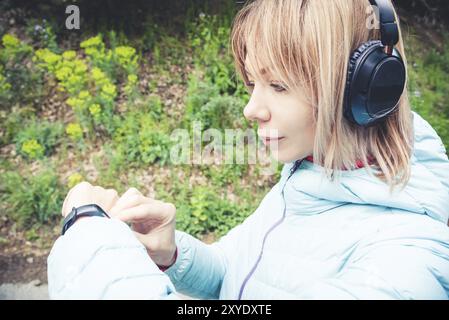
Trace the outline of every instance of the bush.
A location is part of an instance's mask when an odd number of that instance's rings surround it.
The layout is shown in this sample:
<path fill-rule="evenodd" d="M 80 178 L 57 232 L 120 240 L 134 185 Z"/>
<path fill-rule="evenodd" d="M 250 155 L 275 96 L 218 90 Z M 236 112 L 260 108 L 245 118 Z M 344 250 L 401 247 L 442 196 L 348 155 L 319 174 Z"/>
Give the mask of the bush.
<path fill-rule="evenodd" d="M 63 133 L 64 129 L 62 124 L 57 122 L 53 123 L 46 121 L 39 122 L 35 121 L 32 121 L 27 123 L 21 131 L 15 136 L 16 149 L 18 153 L 27 158 L 34 159 L 42 158 L 44 156 L 49 156 L 53 151 Z"/>
<path fill-rule="evenodd" d="M 174 203 L 177 209 L 176 220 L 176 228 L 198 237 L 209 233 L 213 233 L 218 237 L 224 235 L 231 229 L 242 222 L 257 206 L 259 195 L 255 197 L 252 191 L 249 195 L 242 192 L 242 199 L 236 203 L 228 201 L 226 191 L 220 187 L 208 186 L 189 185 L 188 181 L 182 183 L 172 174 L 170 190 L 157 186 L 157 196 L 166 201 Z"/>
<path fill-rule="evenodd" d="M 4 110 L 0 110 L 0 146 L 8 144 L 13 143 L 16 136 L 24 127 L 24 122 L 28 119 L 34 115 L 35 111 L 32 107 L 25 107 L 13 106 L 10 111 Z"/>
<path fill-rule="evenodd" d="M 223 20 L 223 17 L 201 14 L 196 21 L 194 21 L 190 27 L 190 31 L 188 35 L 189 43 L 191 43 L 194 56 L 194 61 L 196 68 L 205 71 L 206 81 L 214 84 L 221 93 L 234 94 L 237 88 L 237 83 L 235 80 L 235 71 L 232 56 L 229 49 L 230 26 L 229 21 Z"/>
<path fill-rule="evenodd" d="M 157 163 L 163 165 L 169 162 L 171 144 L 168 125 L 166 121 L 158 121 L 154 119 L 152 113 L 137 111 L 129 111 L 120 122 L 113 138 L 117 151 L 125 157 L 128 163 L 133 163 L 138 166 L 143 164 L 147 165 Z"/>
<path fill-rule="evenodd" d="M 46 19 L 39 20 L 35 19 L 30 19 L 27 24 L 26 31 L 27 35 L 32 39 L 33 46 L 41 48 L 47 48 L 56 53 L 60 52 L 58 46 L 55 31 L 54 33 L 53 28 Z"/>
<path fill-rule="evenodd" d="M 57 176 L 52 169 L 46 169 L 34 175 L 29 172 L 23 175 L 18 172 L 14 172 L 10 171 L 3 174 L 0 183 L 1 192 L 0 197 L 1 201 L 6 204 L 6 213 L 22 227 L 28 228 L 37 223 L 42 224 L 53 223 L 60 214 L 64 194 L 62 186 L 59 184 Z"/>
<path fill-rule="evenodd" d="M 15 104 L 26 105 L 38 105 L 42 96 L 42 74 L 36 69 L 34 65 L 30 63 L 33 53 L 32 47 L 23 42 L 13 35 L 9 34 L 5 34 L 2 38 L 2 47 L 0 47 L 0 105 L 6 106 L 3 109 L 8 109 Z"/>
<path fill-rule="evenodd" d="M 449 106 L 447 102 L 449 99 L 449 42 L 446 40 L 443 50 L 432 49 L 424 52 L 417 50 L 418 45 L 412 37 L 408 37 L 405 42 L 409 48 L 408 66 L 409 80 L 409 91 L 411 104 L 412 108 L 416 111 L 428 121 L 440 136 L 448 152 L 449 149 Z M 445 34 L 445 39 L 449 40 L 449 34 Z"/>
<path fill-rule="evenodd" d="M 199 80 L 194 75 L 189 79 L 187 93 L 184 124 L 184 128 L 190 128 L 192 121 L 201 121 L 204 129 L 215 128 L 221 130 L 235 128 L 247 129 L 249 125 L 243 114 L 244 102 L 239 98 L 227 95 L 220 95 L 217 87 L 211 83 Z"/>

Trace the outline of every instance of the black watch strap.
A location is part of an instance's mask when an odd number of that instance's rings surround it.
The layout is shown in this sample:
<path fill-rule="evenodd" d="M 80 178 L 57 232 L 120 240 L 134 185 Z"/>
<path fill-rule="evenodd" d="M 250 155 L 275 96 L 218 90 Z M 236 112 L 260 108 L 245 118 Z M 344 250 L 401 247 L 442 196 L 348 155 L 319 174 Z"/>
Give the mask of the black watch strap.
<path fill-rule="evenodd" d="M 67 230 L 74 224 L 79 217 L 94 216 L 105 217 L 110 218 L 108 214 L 99 206 L 95 204 L 87 204 L 89 205 L 85 205 L 78 207 L 73 207 L 72 211 L 66 216 L 63 222 L 62 235 L 64 235 Z"/>

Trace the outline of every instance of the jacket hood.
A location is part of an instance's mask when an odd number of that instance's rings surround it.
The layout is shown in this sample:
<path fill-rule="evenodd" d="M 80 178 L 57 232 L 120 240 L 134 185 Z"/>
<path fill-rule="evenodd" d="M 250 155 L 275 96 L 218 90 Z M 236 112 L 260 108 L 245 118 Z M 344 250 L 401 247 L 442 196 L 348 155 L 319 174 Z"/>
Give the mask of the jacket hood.
<path fill-rule="evenodd" d="M 293 211 L 297 214 L 310 215 L 320 213 L 347 203 L 368 204 L 404 210 L 418 214 L 423 214 L 447 224 L 449 216 L 449 163 L 443 143 L 433 128 L 421 117 L 417 113 L 413 113 L 414 125 L 414 149 L 411 161 L 411 178 L 404 188 L 396 187 L 391 194 L 389 186 L 363 168 L 354 170 L 342 171 L 340 177 L 333 182 L 326 178 L 323 167 L 304 160 L 299 167 L 291 177 L 285 191 L 285 197 L 287 205 L 287 211 Z M 294 162 L 285 164 L 281 174 L 281 187 L 286 181 Z"/>

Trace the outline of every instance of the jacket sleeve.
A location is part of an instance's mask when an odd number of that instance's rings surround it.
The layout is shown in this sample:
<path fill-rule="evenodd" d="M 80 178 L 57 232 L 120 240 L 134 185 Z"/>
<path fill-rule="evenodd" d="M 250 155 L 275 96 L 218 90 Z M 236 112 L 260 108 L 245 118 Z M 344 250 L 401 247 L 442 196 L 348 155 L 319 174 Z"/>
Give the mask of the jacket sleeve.
<path fill-rule="evenodd" d="M 235 227 L 218 241 L 212 244 L 206 244 L 190 235 L 181 231 L 176 230 L 176 243 L 178 250 L 178 256 L 175 264 L 165 271 L 179 292 L 200 299 L 219 299 L 222 284 L 231 256 L 238 248 L 238 243 L 243 240 L 242 237 L 245 233 L 250 233 L 250 227 L 256 218 L 256 214 L 252 214 L 241 224 Z"/>
<path fill-rule="evenodd" d="M 422 300 L 449 299 L 449 239 L 447 227 L 440 222 L 443 236 L 438 240 L 428 238 L 414 239 L 393 239 L 372 244 L 359 251 L 341 270 L 335 277 L 316 282 L 304 287 L 297 298 L 304 299 L 417 299 Z M 442 234 L 436 227 L 436 233 Z"/>
<path fill-rule="evenodd" d="M 148 255 L 144 247 L 137 239 L 126 224 L 116 219 L 108 219 L 97 217 L 92 217 L 78 221 L 62 236 L 58 238 L 53 247 L 48 258 L 48 281 L 49 295 L 51 299 L 178 299 L 175 289 L 168 277 L 155 264 Z"/>

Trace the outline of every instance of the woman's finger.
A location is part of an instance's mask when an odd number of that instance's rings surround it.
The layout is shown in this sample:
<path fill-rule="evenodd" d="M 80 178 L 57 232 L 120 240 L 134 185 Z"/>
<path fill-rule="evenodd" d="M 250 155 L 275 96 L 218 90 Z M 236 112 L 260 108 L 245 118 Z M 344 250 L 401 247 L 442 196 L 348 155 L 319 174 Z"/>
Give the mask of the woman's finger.
<path fill-rule="evenodd" d="M 171 211 L 173 205 L 157 200 L 152 200 L 151 202 L 142 204 L 117 212 L 116 213 L 115 217 L 125 222 L 138 222 L 144 220 L 150 219 L 161 220 L 161 221 L 171 214 L 170 209 Z"/>
<path fill-rule="evenodd" d="M 137 195 L 133 194 L 135 195 L 131 195 L 124 199 L 120 198 L 119 200 L 121 200 L 119 204 L 117 202 L 111 209 L 111 213 L 114 217 L 115 216 L 120 212 L 125 211 L 133 207 L 139 206 L 139 205 L 148 203 L 152 203 L 156 200 L 149 198 L 145 197 L 141 195 Z"/>
<path fill-rule="evenodd" d="M 110 210 L 115 204 L 118 200 L 119 199 L 117 191 L 114 189 L 106 189 L 105 192 L 105 202 L 104 207 L 105 205 L 105 210 L 110 211 Z"/>
<path fill-rule="evenodd" d="M 139 191 L 135 188 L 131 187 L 133 188 L 129 188 L 119 199 L 116 203 L 115 206 L 117 206 L 119 208 L 125 208 L 126 206 L 125 207 L 126 202 L 128 202 L 130 197 L 139 196 L 143 196 L 140 191 Z"/>

